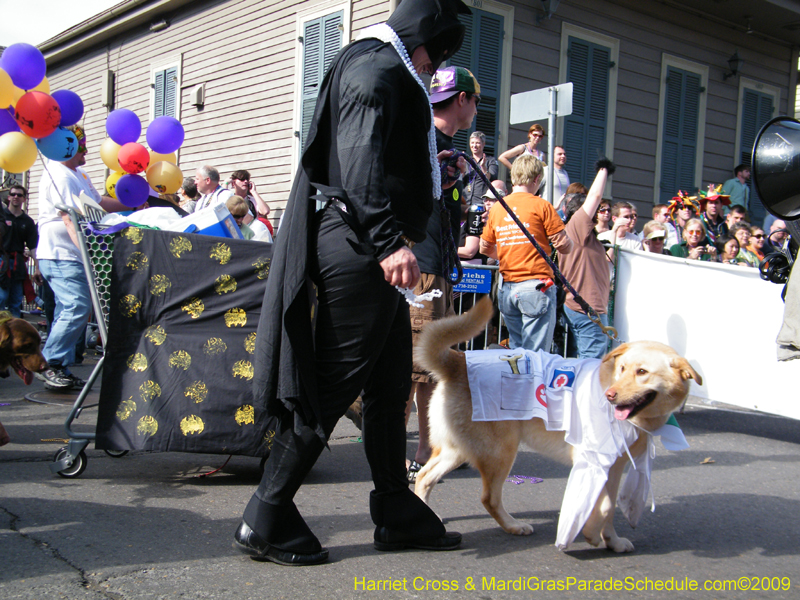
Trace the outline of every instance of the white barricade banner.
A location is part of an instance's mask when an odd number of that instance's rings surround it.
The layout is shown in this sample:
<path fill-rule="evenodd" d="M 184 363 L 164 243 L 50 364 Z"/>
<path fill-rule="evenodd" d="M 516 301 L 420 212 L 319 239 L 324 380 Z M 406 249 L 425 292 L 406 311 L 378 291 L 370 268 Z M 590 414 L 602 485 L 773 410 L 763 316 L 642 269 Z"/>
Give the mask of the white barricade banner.
<path fill-rule="evenodd" d="M 688 360 L 703 378 L 702 387 L 693 382 L 690 394 L 715 401 L 792 418 L 800 419 L 800 404 L 796 390 L 800 377 L 800 360 L 777 362 L 775 341 L 783 320 L 784 306 L 780 296 L 783 286 L 761 280 L 757 269 L 691 260 L 624 250 L 619 255 L 614 323 L 621 341 L 652 340 L 668 344 Z"/>

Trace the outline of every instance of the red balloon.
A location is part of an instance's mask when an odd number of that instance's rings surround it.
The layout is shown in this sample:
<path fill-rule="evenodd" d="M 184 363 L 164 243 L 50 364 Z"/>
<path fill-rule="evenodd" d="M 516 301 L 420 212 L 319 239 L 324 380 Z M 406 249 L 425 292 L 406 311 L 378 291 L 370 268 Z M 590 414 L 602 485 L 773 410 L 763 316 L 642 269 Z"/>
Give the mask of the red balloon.
<path fill-rule="evenodd" d="M 56 100 L 48 94 L 38 91 L 32 91 L 23 95 L 17 102 L 15 108 L 15 119 L 23 133 L 33 138 L 38 139 L 48 136 L 54 132 L 60 124 L 61 118 L 60 108 Z"/>
<path fill-rule="evenodd" d="M 148 150 L 141 144 L 134 142 L 129 142 L 121 147 L 118 154 L 118 161 L 122 170 L 130 174 L 137 174 L 145 171 L 149 165 L 150 155 Z"/>

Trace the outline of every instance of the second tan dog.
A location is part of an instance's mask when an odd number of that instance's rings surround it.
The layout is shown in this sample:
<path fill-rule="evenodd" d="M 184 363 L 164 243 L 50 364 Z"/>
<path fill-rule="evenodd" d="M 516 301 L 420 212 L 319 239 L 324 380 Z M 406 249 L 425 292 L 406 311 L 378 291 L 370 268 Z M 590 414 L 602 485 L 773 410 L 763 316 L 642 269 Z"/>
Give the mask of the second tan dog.
<path fill-rule="evenodd" d="M 482 503 L 504 530 L 515 535 L 530 535 L 534 528 L 512 517 L 503 507 L 502 488 L 514 462 L 520 443 L 559 461 L 569 464 L 573 461 L 573 448 L 565 440 L 564 431 L 547 431 L 543 420 L 472 422 L 472 404 L 464 354 L 449 348 L 455 344 L 472 338 L 481 332 L 492 315 L 492 303 L 486 297 L 467 313 L 428 324 L 413 352 L 415 361 L 434 375 L 439 382 L 429 405 L 430 438 L 433 449 L 432 457 L 417 475 L 415 493 L 427 503 L 434 486 L 443 476 L 466 461 L 480 471 L 483 486 Z M 680 407 L 689 392 L 689 378 L 702 384 L 701 378 L 686 360 L 669 347 L 655 342 L 636 342 L 622 345 L 603 357 L 599 373 L 601 385 L 607 399 L 614 407 L 616 419 L 629 421 L 646 431 L 652 432 L 665 424 L 671 413 Z M 605 486 L 583 528 L 583 534 L 590 544 L 597 546 L 602 542 L 616 553 L 633 551 L 633 544 L 615 533 L 613 520 L 620 481 L 628 458 L 623 455 L 610 468 Z M 634 459 L 647 449 L 647 435 L 641 435 L 629 448 Z"/>

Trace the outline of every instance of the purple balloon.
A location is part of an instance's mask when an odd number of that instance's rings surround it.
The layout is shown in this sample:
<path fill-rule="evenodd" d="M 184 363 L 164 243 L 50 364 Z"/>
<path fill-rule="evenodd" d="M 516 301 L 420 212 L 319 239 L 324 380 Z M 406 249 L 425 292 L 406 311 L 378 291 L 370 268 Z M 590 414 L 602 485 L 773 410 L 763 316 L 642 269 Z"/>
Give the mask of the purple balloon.
<path fill-rule="evenodd" d="M 180 122 L 176 118 L 165 115 L 155 118 L 147 128 L 146 139 L 149 147 L 155 152 L 161 154 L 170 154 L 178 150 L 184 141 L 185 134 L 184 129 Z"/>
<path fill-rule="evenodd" d="M 141 123 L 138 117 L 133 111 L 126 109 L 118 109 L 111 112 L 108 116 L 106 123 L 106 130 L 109 137 L 116 143 L 121 146 L 133 142 L 137 142 L 141 133 Z"/>
<path fill-rule="evenodd" d="M 84 111 L 84 105 L 79 95 L 73 91 L 64 89 L 53 92 L 51 95 L 59 105 L 61 112 L 61 120 L 60 125 L 66 127 L 77 124 L 83 115 Z"/>
<path fill-rule="evenodd" d="M 21 131 L 14 117 L 14 110 L 10 107 L 6 108 L 0 109 L 0 135 L 10 132 L 17 132 Z"/>
<path fill-rule="evenodd" d="M 117 182 L 115 189 L 115 193 L 119 201 L 128 207 L 135 208 L 146 202 L 149 196 L 150 187 L 146 179 L 136 174 L 125 174 Z"/>
<path fill-rule="evenodd" d="M 31 90 L 41 83 L 46 73 L 46 62 L 42 54 L 35 46 L 24 43 L 17 43 L 6 48 L 0 58 L 0 66 L 11 78 L 14 85 L 23 90 Z"/>
<path fill-rule="evenodd" d="M 35 141 L 37 146 L 42 154 L 49 159 L 59 162 L 64 162 L 72 158 L 78 152 L 78 140 L 76 135 L 71 131 L 63 127 L 59 127 L 50 135 Z"/>

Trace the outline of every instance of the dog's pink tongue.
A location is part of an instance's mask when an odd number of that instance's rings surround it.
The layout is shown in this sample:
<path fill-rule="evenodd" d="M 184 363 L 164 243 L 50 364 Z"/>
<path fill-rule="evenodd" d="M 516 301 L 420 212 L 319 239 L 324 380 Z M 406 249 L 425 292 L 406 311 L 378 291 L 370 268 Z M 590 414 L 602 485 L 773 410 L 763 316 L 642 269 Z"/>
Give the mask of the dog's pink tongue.
<path fill-rule="evenodd" d="M 625 406 L 621 407 L 615 407 L 614 415 L 617 420 L 623 420 L 627 419 L 631 412 L 632 412 L 633 408 L 632 406 Z"/>

